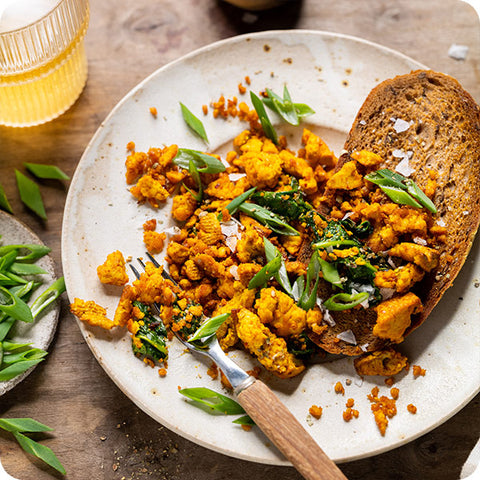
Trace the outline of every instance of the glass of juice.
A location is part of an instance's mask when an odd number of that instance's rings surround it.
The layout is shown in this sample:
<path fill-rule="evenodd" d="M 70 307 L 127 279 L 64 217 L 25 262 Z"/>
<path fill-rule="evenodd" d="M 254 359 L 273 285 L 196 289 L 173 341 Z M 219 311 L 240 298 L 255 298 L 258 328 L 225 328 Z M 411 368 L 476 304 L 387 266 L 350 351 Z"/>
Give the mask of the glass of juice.
<path fill-rule="evenodd" d="M 84 37 L 88 26 L 89 14 L 88 0 L 0 0 L 0 125 L 19 127 L 38 125 L 53 119 L 67 110 L 77 99 L 84 87 L 87 76 L 87 64 L 84 47 Z"/>

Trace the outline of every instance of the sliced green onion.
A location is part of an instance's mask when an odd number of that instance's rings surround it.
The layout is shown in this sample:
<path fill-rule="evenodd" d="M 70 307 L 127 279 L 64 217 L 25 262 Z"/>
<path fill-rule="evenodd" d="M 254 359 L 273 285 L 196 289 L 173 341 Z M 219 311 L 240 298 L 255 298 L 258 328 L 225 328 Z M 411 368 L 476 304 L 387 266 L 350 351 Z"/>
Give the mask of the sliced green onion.
<path fill-rule="evenodd" d="M 279 270 L 282 264 L 282 256 L 277 256 L 265 265 L 250 281 L 248 285 L 248 289 L 252 289 L 264 286 Z"/>
<path fill-rule="evenodd" d="M 318 252 L 314 252 L 310 260 L 309 264 L 307 268 L 307 272 L 304 290 L 297 304 L 303 309 L 307 311 L 314 308 L 317 298 L 317 294 L 319 282 L 320 264 L 319 262 L 320 258 Z M 312 288 L 312 281 L 315 280 L 315 282 Z"/>
<path fill-rule="evenodd" d="M 18 170 L 15 170 L 17 184 L 21 199 L 24 204 L 41 218 L 45 221 L 47 218 L 44 206 L 39 187 L 35 182 L 31 180 Z"/>
<path fill-rule="evenodd" d="M 16 262 L 11 265 L 10 269 L 14 274 L 21 275 L 47 274 L 48 272 L 42 268 L 35 264 L 23 263 Z"/>
<path fill-rule="evenodd" d="M 267 138 L 269 138 L 273 143 L 278 144 L 278 139 L 277 134 L 272 124 L 269 119 L 262 102 L 258 96 L 252 91 L 250 91 L 251 100 L 254 107 L 257 113 L 264 132 Z"/>
<path fill-rule="evenodd" d="M 13 292 L 3 287 L 0 287 L 0 293 L 7 299 L 11 301 L 11 303 L 0 304 L 0 311 L 13 318 L 19 320 L 29 323 L 33 322 L 34 319 L 31 311 L 27 304 Z"/>
<path fill-rule="evenodd" d="M 329 247 L 337 247 L 337 248 L 341 246 L 358 246 L 358 241 L 354 240 L 346 240 L 332 239 L 334 240 L 326 241 L 322 241 L 312 244 L 313 249 L 325 249 Z"/>
<path fill-rule="evenodd" d="M 54 165 L 43 164 L 29 163 L 24 163 L 24 165 L 32 174 L 38 178 L 45 179 L 49 179 L 68 180 L 71 178 L 63 172 L 60 168 Z"/>
<path fill-rule="evenodd" d="M 257 187 L 253 187 L 235 198 L 225 207 L 229 212 L 232 216 L 237 211 L 240 205 L 244 202 L 255 192 L 256 188 Z M 222 216 L 220 212 L 219 216 L 221 221 Z"/>
<path fill-rule="evenodd" d="M 326 261 L 320 258 L 318 258 L 322 272 L 324 280 L 325 280 L 334 285 L 340 288 L 343 288 L 342 282 L 336 266 L 332 263 Z"/>
<path fill-rule="evenodd" d="M 54 453 L 50 448 L 43 445 L 31 439 L 25 435 L 19 432 L 13 432 L 13 434 L 20 445 L 24 451 L 33 455 L 40 459 L 56 470 L 62 474 L 66 474 L 65 468 L 62 465 Z"/>
<path fill-rule="evenodd" d="M 190 165 L 190 161 L 193 161 L 197 169 L 201 173 L 217 173 L 225 171 L 226 167 L 220 160 L 212 156 L 196 150 L 179 148 L 176 156 L 173 160 L 174 163 L 183 169 L 188 170 Z"/>
<path fill-rule="evenodd" d="M 51 250 L 50 248 L 43 245 L 29 244 L 18 244 L 14 245 L 6 245 L 0 247 L 0 256 L 3 256 L 10 252 L 14 250 L 26 250 L 30 252 L 23 255 L 18 255 L 16 259 L 17 262 L 31 262 L 40 258 L 49 253 Z"/>
<path fill-rule="evenodd" d="M 53 429 L 31 418 L 7 418 L 9 419 L 0 418 L 0 428 L 6 431 L 11 432 L 41 432 L 52 431 Z"/>
<path fill-rule="evenodd" d="M 193 342 L 203 338 L 209 337 L 215 334 L 218 329 L 225 321 L 230 315 L 230 313 L 225 313 L 218 315 L 208 319 L 204 322 L 201 325 L 192 337 L 188 339 L 188 342 Z"/>
<path fill-rule="evenodd" d="M 428 210 L 433 213 L 437 213 L 437 210 L 434 204 L 425 194 L 418 186 L 414 181 L 410 179 L 406 179 L 405 184 L 407 188 L 408 193 L 424 207 Z"/>
<path fill-rule="evenodd" d="M 233 421 L 232 422 L 232 423 L 240 425 L 253 426 L 255 425 L 255 422 L 247 415 L 240 417 Z"/>
<path fill-rule="evenodd" d="M 184 184 L 183 185 L 185 188 L 193 197 L 197 202 L 201 202 L 203 197 L 203 187 L 199 172 L 194 162 L 190 159 L 189 166 L 189 172 L 196 184 L 198 189 L 198 194 L 190 189 Z"/>
<path fill-rule="evenodd" d="M 294 106 L 298 116 L 301 119 L 307 116 L 309 116 L 315 114 L 315 112 L 312 108 L 307 105 L 303 103 L 294 103 Z"/>
<path fill-rule="evenodd" d="M 299 232 L 292 227 L 287 223 L 281 219 L 281 217 L 262 206 L 256 204 L 244 202 L 238 207 L 240 211 L 254 218 L 264 225 L 268 226 L 273 231 L 282 235 L 294 236 L 299 235 Z"/>
<path fill-rule="evenodd" d="M 66 288 L 65 284 L 64 277 L 61 277 L 58 279 L 36 298 L 31 307 L 31 313 L 34 319 L 47 307 L 58 298 L 61 294 L 65 292 Z"/>
<path fill-rule="evenodd" d="M 369 292 L 359 292 L 361 293 L 352 294 L 342 293 L 336 294 L 326 300 L 323 304 L 326 309 L 333 311 L 341 311 L 345 310 L 350 309 L 360 304 L 369 298 Z"/>
<path fill-rule="evenodd" d="M 208 388 L 200 387 L 196 387 L 192 388 L 186 388 L 179 390 L 179 393 L 196 402 L 208 407 L 212 412 L 215 411 L 229 415 L 244 414 L 245 412 L 241 405 L 232 399 L 214 391 Z"/>
<path fill-rule="evenodd" d="M 296 110 L 292 101 L 286 85 L 284 87 L 283 99 L 271 90 L 267 88 L 266 90 L 269 98 L 271 98 L 273 105 L 275 111 L 288 123 L 295 126 L 299 126 L 299 119 Z"/>
<path fill-rule="evenodd" d="M 417 208 L 422 208 L 422 205 L 415 200 L 406 190 L 400 189 L 396 187 L 384 186 L 380 186 L 381 190 L 394 202 L 398 204 L 401 204 Z"/>
<path fill-rule="evenodd" d="M 281 254 L 277 248 L 264 236 L 264 246 L 267 263 L 275 259 L 278 255 L 281 259 L 281 264 L 279 270 L 274 275 L 278 283 L 279 283 L 289 296 L 293 296 L 293 292 L 288 275 L 286 268 L 285 262 Z"/>
<path fill-rule="evenodd" d="M 207 143 L 208 143 L 208 140 L 206 132 L 202 122 L 186 107 L 183 103 L 179 102 L 180 104 L 183 118 L 190 129 Z"/>
<path fill-rule="evenodd" d="M 0 185 L 0 208 L 12 214 L 13 214 L 13 211 L 9 202 L 6 196 L 6 194 L 2 185 Z"/>
<path fill-rule="evenodd" d="M 1 370 L 0 371 L 0 381 L 7 381 L 23 373 L 28 370 L 35 365 L 43 361 L 43 357 L 31 360 L 24 360 L 16 362 Z M 5 354 L 3 360 L 5 362 Z"/>

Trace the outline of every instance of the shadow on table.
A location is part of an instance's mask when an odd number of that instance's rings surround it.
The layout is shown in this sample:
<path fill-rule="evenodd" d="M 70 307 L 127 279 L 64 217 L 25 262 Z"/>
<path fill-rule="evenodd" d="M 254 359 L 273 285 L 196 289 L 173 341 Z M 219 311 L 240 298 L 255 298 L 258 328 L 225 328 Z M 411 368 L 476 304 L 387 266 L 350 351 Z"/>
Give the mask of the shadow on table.
<path fill-rule="evenodd" d="M 279 30 L 296 28 L 299 19 L 301 15 L 303 0 L 290 0 L 277 7 L 261 11 L 255 11 L 245 10 L 234 6 L 222 0 L 218 0 L 218 7 L 221 12 L 230 22 L 237 34 L 269 30 Z"/>

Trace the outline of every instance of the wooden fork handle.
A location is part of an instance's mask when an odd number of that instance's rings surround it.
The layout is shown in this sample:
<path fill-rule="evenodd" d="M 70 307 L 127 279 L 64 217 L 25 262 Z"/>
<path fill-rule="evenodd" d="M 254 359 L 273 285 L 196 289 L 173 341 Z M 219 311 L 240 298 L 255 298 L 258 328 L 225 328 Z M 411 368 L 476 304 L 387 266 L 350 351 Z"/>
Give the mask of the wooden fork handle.
<path fill-rule="evenodd" d="M 257 380 L 240 392 L 237 397 L 241 405 L 256 424 L 276 446 L 303 476 L 306 480 L 348 480 L 336 465 L 323 451 L 292 414 L 278 398 L 263 382 Z"/>

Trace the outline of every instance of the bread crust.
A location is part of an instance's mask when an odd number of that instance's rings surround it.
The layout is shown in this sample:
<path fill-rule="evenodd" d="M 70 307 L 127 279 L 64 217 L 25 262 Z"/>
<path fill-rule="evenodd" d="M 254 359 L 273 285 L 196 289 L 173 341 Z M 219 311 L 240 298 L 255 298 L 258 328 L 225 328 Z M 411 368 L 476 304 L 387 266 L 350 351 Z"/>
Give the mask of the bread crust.
<path fill-rule="evenodd" d="M 392 155 L 395 149 L 414 152 L 409 162 L 414 171 L 411 178 L 424 188 L 429 170 L 438 172 L 436 193 L 433 200 L 438 210 L 438 215 L 448 229 L 447 241 L 440 249 L 440 266 L 428 275 L 421 284 L 423 290 L 420 294 L 424 307 L 423 312 L 417 316 L 409 331 L 413 330 L 425 320 L 444 293 L 452 284 L 464 263 L 471 247 L 480 222 L 480 109 L 474 100 L 453 77 L 433 71 L 419 70 L 384 81 L 372 90 L 359 111 L 345 143 L 345 149 L 351 152 L 361 149 L 371 150 L 386 160 L 383 166 L 394 170 L 400 160 Z M 391 118 L 398 118 L 413 123 L 406 132 L 396 133 Z M 450 254 L 454 259 L 449 262 Z"/>
<path fill-rule="evenodd" d="M 357 150 L 369 150 L 381 156 L 385 162 L 378 168 L 388 168 L 392 170 L 400 163 L 399 153 L 403 152 L 409 155 L 408 165 L 414 170 L 410 177 L 424 189 L 431 170 L 437 172 L 437 188 L 433 200 L 438 210 L 438 220 L 448 228 L 447 241 L 439 246 L 440 258 L 439 266 L 424 278 L 413 291 L 420 297 L 424 308 L 422 312 L 412 317 L 412 323 L 405 333 L 406 336 L 423 323 L 445 292 L 452 284 L 464 263 L 471 247 L 480 222 L 480 108 L 473 99 L 453 77 L 433 71 L 419 70 L 382 82 L 371 91 L 357 114 L 344 146 L 345 150 L 351 153 Z M 352 355 L 363 353 L 358 346 L 354 347 L 334 339 L 338 332 L 363 321 L 368 329 L 373 326 L 375 320 L 363 312 L 357 311 L 346 315 L 346 319 L 327 331 L 323 339 L 315 339 L 317 343 L 333 353 Z M 360 341 L 370 344 L 368 350 L 381 347 L 380 339 L 366 332 L 360 333 Z M 397 119 L 403 120 L 402 128 L 398 128 Z"/>

